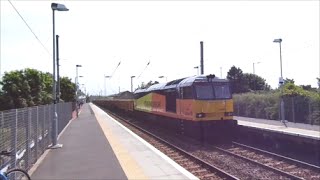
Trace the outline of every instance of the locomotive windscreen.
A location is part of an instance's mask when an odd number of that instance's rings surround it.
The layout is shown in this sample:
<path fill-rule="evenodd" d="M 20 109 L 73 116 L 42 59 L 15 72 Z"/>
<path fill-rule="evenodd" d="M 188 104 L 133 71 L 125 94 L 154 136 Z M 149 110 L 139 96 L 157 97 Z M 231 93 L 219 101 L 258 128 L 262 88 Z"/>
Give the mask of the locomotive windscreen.
<path fill-rule="evenodd" d="M 200 84 L 195 84 L 196 98 L 197 99 L 204 100 L 223 99 L 229 99 L 232 97 L 230 91 L 229 84 L 227 83 L 202 83 Z"/>

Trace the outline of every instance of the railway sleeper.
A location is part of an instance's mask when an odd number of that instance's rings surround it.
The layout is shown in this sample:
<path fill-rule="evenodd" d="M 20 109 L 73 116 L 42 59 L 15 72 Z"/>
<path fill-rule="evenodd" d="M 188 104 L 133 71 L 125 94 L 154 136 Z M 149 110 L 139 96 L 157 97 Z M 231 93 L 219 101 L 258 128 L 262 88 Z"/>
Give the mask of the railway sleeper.
<path fill-rule="evenodd" d="M 197 166 L 201 167 L 200 166 L 194 163 L 190 163 L 186 162 L 181 164 L 185 167 L 191 167 L 192 168 Z"/>
<path fill-rule="evenodd" d="M 198 173 L 208 172 L 207 171 L 206 169 L 198 169 L 200 170 L 192 171 L 193 174 Z"/>
<path fill-rule="evenodd" d="M 176 151 L 172 150 L 167 150 L 166 152 L 170 154 L 176 153 Z"/>
<path fill-rule="evenodd" d="M 217 175 L 212 173 L 211 174 L 207 174 L 203 176 L 200 176 L 199 179 L 204 179 L 212 177 L 216 177 Z"/>
<path fill-rule="evenodd" d="M 194 166 L 189 166 L 188 169 L 197 169 L 202 167 L 198 165 L 192 165 Z"/>
<path fill-rule="evenodd" d="M 291 165 L 287 166 L 283 167 L 283 168 L 285 171 L 290 170 L 297 168 L 295 165 Z"/>
<path fill-rule="evenodd" d="M 176 159 L 183 159 L 184 157 L 185 156 L 179 155 L 175 155 L 171 156 L 169 155 L 171 158 Z"/>
<path fill-rule="evenodd" d="M 230 151 L 235 151 L 239 150 L 239 147 L 237 147 L 228 149 Z"/>
<path fill-rule="evenodd" d="M 189 162 L 189 160 L 187 159 L 179 159 L 175 161 L 178 163 L 183 163 L 183 164 L 187 162 Z"/>
<path fill-rule="evenodd" d="M 246 153 L 248 154 L 246 155 L 253 156 L 257 153 L 253 152 L 249 152 L 250 153 Z"/>
<path fill-rule="evenodd" d="M 273 165 L 277 166 L 280 165 L 281 165 L 285 162 L 280 161 L 279 162 L 273 163 Z"/>
<path fill-rule="evenodd" d="M 158 147 L 165 150 L 170 150 L 170 148 L 169 148 L 165 145 L 159 145 Z"/>
<path fill-rule="evenodd" d="M 264 161 L 267 162 L 273 161 L 273 159 L 271 158 L 265 158 Z"/>
<path fill-rule="evenodd" d="M 248 151 L 246 150 L 239 150 L 235 152 L 238 153 L 242 153 L 240 154 L 244 153 L 248 153 Z"/>
<path fill-rule="evenodd" d="M 269 162 L 267 163 L 263 163 L 264 165 L 272 167 L 274 166 L 274 163 L 273 162 Z"/>
<path fill-rule="evenodd" d="M 176 157 L 181 157 L 179 156 L 184 157 L 182 156 L 178 153 L 170 153 L 172 154 L 168 153 L 167 152 L 167 156 L 175 158 Z"/>

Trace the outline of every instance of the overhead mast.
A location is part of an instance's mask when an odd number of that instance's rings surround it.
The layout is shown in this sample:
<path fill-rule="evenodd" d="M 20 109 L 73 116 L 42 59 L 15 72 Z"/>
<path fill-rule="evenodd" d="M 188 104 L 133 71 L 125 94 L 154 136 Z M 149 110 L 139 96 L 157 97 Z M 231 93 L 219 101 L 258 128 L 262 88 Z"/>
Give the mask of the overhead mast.
<path fill-rule="evenodd" d="M 200 49 L 201 57 L 200 61 L 201 75 L 205 74 L 204 73 L 204 69 L 203 56 L 203 41 L 200 41 Z"/>

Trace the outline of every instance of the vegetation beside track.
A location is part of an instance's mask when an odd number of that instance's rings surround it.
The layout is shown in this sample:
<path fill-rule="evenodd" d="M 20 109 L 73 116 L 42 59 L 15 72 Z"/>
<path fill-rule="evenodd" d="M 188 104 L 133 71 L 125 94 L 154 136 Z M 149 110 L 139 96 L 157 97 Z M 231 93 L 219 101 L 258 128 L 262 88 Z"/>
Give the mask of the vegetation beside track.
<path fill-rule="evenodd" d="M 320 94 L 316 91 L 312 89 L 306 90 L 299 86 L 297 86 L 292 83 L 285 83 L 283 91 L 282 96 L 284 100 L 285 108 L 285 119 L 291 122 L 298 123 L 302 123 L 316 125 L 320 125 Z M 234 106 L 234 114 L 237 116 L 241 116 L 255 118 L 276 120 L 279 119 L 279 106 L 281 94 L 280 89 L 272 91 L 268 91 L 252 92 L 240 94 L 233 94 Z"/>

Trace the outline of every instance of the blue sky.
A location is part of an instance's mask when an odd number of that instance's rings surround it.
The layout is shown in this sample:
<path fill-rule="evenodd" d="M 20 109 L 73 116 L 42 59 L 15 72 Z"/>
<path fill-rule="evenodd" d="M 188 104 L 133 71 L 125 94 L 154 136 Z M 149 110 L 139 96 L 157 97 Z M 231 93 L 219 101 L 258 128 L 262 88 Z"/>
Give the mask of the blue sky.
<path fill-rule="evenodd" d="M 63 3 L 71 10 L 67 12 L 56 12 L 56 32 L 60 37 L 60 44 L 61 74 L 74 79 L 76 72 L 75 64 L 80 64 L 84 67 L 79 68 L 80 83 L 85 85 L 87 91 L 91 94 L 104 93 L 105 81 L 107 94 L 115 93 L 119 90 L 130 90 L 130 76 L 142 74 L 139 78 L 133 78 L 134 86 L 150 80 L 164 82 L 165 78 L 159 80 L 159 76 L 166 76 L 170 80 L 197 74 L 197 70 L 192 67 L 200 65 L 200 41 L 204 41 L 204 48 L 205 74 L 215 74 L 220 77 L 221 70 L 224 78 L 232 65 L 240 68 L 246 73 L 253 73 L 253 63 L 262 62 L 255 65 L 255 73 L 264 78 L 273 88 L 277 87 L 280 71 L 279 44 L 273 43 L 275 38 L 282 38 L 283 77 L 293 79 L 298 84 L 317 86 L 316 77 L 320 77 L 319 50 L 319 1 L 228 1 L 224 2 L 218 1 L 150 1 L 53 1 L 11 1 L 46 48 L 39 43 L 15 11 L 8 1 L 1 0 L 1 73 L 17 69 L 32 68 L 52 73 L 52 19 L 51 2 Z M 104 75 L 110 75 L 116 70 L 111 79 L 104 79 Z M 150 60 L 149 66 L 145 67 Z M 121 60 L 120 66 L 116 68 Z"/>

